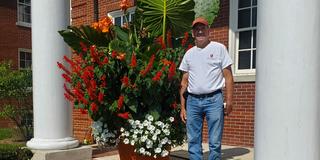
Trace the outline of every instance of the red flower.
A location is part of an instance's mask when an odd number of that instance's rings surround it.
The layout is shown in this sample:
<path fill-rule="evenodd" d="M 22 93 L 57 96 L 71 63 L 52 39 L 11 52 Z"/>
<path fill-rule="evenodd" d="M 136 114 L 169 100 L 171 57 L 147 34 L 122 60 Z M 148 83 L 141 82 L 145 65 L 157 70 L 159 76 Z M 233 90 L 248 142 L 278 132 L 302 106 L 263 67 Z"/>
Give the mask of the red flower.
<path fill-rule="evenodd" d="M 172 62 L 169 69 L 168 78 L 170 80 L 174 77 L 176 69 L 176 66 L 174 62 Z"/>
<path fill-rule="evenodd" d="M 146 68 L 144 69 L 146 70 L 143 70 L 139 73 L 143 76 L 144 76 L 150 71 L 153 66 L 154 61 L 155 59 L 155 55 L 154 54 L 150 57 L 149 62 Z"/>
<path fill-rule="evenodd" d="M 96 90 L 97 84 L 96 86 L 96 81 L 92 79 L 90 82 L 91 88 L 94 90 Z"/>
<path fill-rule="evenodd" d="M 112 51 L 111 56 L 113 58 L 114 58 L 118 55 L 116 51 Z"/>
<path fill-rule="evenodd" d="M 131 59 L 131 64 L 128 66 L 134 67 L 132 68 L 136 67 L 137 63 L 136 57 L 134 53 L 133 52 Z"/>
<path fill-rule="evenodd" d="M 92 108 L 90 108 L 93 113 L 94 111 L 94 113 L 98 111 L 98 107 L 95 103 L 91 103 L 90 107 Z"/>
<path fill-rule="evenodd" d="M 189 44 L 186 50 L 187 51 L 193 47 L 193 45 Z"/>
<path fill-rule="evenodd" d="M 66 74 L 62 74 L 62 75 L 66 82 L 71 83 L 71 78 Z"/>
<path fill-rule="evenodd" d="M 171 104 L 171 106 L 174 110 L 175 109 L 177 108 L 177 103 L 175 102 Z"/>
<path fill-rule="evenodd" d="M 87 111 L 85 109 L 81 108 L 80 109 L 81 114 L 87 114 Z"/>
<path fill-rule="evenodd" d="M 80 42 L 80 47 L 81 47 L 83 52 L 87 52 L 87 48 L 86 44 L 85 44 L 82 42 Z"/>
<path fill-rule="evenodd" d="M 108 57 L 105 57 L 102 63 L 103 65 L 108 63 Z"/>
<path fill-rule="evenodd" d="M 126 113 L 118 113 L 118 115 L 116 115 L 124 119 L 129 119 L 129 112 L 124 112 Z"/>
<path fill-rule="evenodd" d="M 119 103 L 117 103 L 118 109 L 119 111 L 121 109 L 123 105 L 124 97 L 125 96 L 121 95 L 118 100 L 117 102 Z"/>
<path fill-rule="evenodd" d="M 104 98 L 104 94 L 101 92 L 99 92 L 98 96 L 98 100 L 101 104 Z"/>
<path fill-rule="evenodd" d="M 63 71 L 69 75 L 71 75 L 70 71 L 66 69 L 66 67 L 62 64 L 59 62 L 57 62 L 58 67 L 63 70 Z"/>
<path fill-rule="evenodd" d="M 151 79 L 154 81 L 159 81 L 161 78 L 162 72 L 160 71 L 158 71 L 154 77 Z"/>
<path fill-rule="evenodd" d="M 161 44 L 161 48 L 164 49 L 166 48 L 166 46 L 163 40 L 163 38 L 164 37 L 160 36 L 156 39 L 156 41 L 160 46 Z"/>
<path fill-rule="evenodd" d="M 71 95 L 66 92 L 67 93 L 64 93 L 65 98 L 69 101 L 72 102 L 74 101 L 74 99 Z"/>
<path fill-rule="evenodd" d="M 129 86 L 129 78 L 126 76 L 125 76 L 121 79 L 122 85 L 124 85 L 125 87 Z"/>
<path fill-rule="evenodd" d="M 184 35 L 184 37 L 181 42 L 182 47 L 184 47 L 186 44 L 189 37 L 189 33 L 187 32 L 185 32 Z"/>

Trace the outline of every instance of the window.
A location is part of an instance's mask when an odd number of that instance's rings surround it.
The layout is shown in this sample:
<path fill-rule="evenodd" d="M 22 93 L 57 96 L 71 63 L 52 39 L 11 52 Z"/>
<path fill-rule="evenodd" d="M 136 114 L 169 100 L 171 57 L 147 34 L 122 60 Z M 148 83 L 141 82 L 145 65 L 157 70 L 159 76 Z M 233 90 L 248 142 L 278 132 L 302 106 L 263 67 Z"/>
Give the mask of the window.
<path fill-rule="evenodd" d="M 17 25 L 19 25 L 27 27 L 31 27 L 31 0 L 17 0 Z"/>
<path fill-rule="evenodd" d="M 31 70 L 32 62 L 32 55 L 31 50 L 27 49 L 20 49 L 22 48 L 18 49 L 19 55 L 18 54 L 19 60 L 19 69 L 25 69 L 30 68 Z"/>
<path fill-rule="evenodd" d="M 256 66 L 256 36 L 257 14 L 257 0 L 230 0 L 230 29 L 229 34 L 230 32 L 229 42 L 230 46 L 229 47 L 230 53 L 234 53 L 233 57 L 235 62 L 234 69 L 236 76 L 245 75 L 254 75 Z"/>
<path fill-rule="evenodd" d="M 108 13 L 108 16 L 110 16 L 114 19 L 112 19 L 114 24 L 120 26 L 121 26 L 128 21 L 131 22 L 133 20 L 134 16 L 134 12 L 136 7 L 130 7 L 132 8 L 128 8 L 128 10 L 127 10 L 129 14 L 128 14 L 126 18 L 123 14 L 123 11 L 119 10 L 111 12 Z"/>

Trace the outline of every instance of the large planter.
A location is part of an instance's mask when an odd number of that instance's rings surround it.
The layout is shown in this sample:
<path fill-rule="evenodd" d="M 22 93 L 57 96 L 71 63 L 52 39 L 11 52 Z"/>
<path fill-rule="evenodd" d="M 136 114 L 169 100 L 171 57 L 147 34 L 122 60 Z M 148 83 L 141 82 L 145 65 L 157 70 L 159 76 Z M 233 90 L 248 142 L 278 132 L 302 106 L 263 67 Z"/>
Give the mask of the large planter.
<path fill-rule="evenodd" d="M 169 160 L 169 156 L 163 157 L 159 157 L 155 158 L 153 157 L 140 155 L 134 152 L 134 147 L 129 144 L 125 144 L 121 142 L 118 145 L 118 149 L 120 160 Z"/>

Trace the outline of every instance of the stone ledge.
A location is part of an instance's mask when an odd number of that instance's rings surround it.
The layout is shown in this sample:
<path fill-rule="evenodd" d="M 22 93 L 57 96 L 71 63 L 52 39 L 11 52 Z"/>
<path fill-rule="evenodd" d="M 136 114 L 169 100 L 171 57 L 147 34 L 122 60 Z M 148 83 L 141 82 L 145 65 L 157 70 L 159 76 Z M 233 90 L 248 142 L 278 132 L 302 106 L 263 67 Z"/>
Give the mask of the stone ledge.
<path fill-rule="evenodd" d="M 81 146 L 81 147 L 65 150 L 32 150 L 32 151 L 34 154 L 32 160 L 91 160 L 92 158 L 92 148 L 88 146 Z"/>

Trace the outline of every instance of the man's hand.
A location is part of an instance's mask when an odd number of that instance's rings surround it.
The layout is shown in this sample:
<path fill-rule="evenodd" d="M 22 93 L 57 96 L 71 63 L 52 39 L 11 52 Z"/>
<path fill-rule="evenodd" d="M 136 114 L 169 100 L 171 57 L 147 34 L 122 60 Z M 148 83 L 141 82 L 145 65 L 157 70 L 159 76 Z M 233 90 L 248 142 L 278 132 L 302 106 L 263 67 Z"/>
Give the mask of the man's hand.
<path fill-rule="evenodd" d="M 181 119 L 185 124 L 187 119 L 185 107 L 181 107 L 180 115 Z"/>
<path fill-rule="evenodd" d="M 226 105 L 224 109 L 224 115 L 228 116 L 232 111 L 233 107 L 232 103 L 226 103 Z"/>

